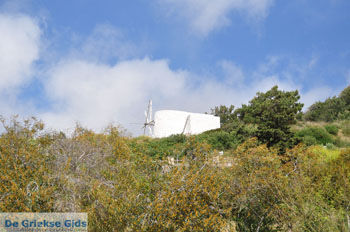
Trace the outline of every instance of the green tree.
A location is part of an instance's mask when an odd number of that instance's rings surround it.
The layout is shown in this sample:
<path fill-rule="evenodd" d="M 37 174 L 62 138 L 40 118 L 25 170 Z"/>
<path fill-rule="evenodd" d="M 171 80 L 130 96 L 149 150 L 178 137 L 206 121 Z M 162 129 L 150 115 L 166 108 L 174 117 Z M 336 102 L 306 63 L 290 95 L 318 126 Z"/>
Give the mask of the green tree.
<path fill-rule="evenodd" d="M 265 93 L 258 92 L 256 97 L 251 100 L 248 105 L 243 105 L 241 109 L 237 110 L 237 113 L 240 119 L 248 123 L 253 123 L 258 125 L 257 132 L 257 136 L 260 142 L 268 144 L 268 146 L 272 146 L 276 145 L 283 149 L 288 146 L 292 145 L 293 134 L 290 130 L 290 125 L 295 124 L 297 114 L 302 111 L 303 104 L 298 102 L 300 98 L 298 91 L 282 91 L 278 89 L 278 85 L 274 87 Z"/>
<path fill-rule="evenodd" d="M 220 121 L 221 127 L 225 126 L 226 124 L 233 123 L 237 117 L 236 116 L 234 113 L 234 105 L 231 105 L 228 107 L 224 105 L 219 105 L 221 106 L 215 106 L 214 109 L 211 109 L 211 114 L 220 117 Z"/>
<path fill-rule="evenodd" d="M 311 121 L 323 121 L 330 122 L 339 119 L 340 114 L 344 112 L 345 110 L 345 106 L 346 104 L 343 98 L 334 97 L 326 99 L 324 102 L 317 102 L 310 106 L 308 110 L 305 115 L 305 119 Z"/>
<path fill-rule="evenodd" d="M 308 110 L 304 116 L 305 119 L 311 121 L 322 121 L 331 122 L 337 120 L 350 119 L 350 85 L 342 91 L 338 97 L 336 96 L 327 99 L 323 102 L 319 101 L 310 106 Z"/>

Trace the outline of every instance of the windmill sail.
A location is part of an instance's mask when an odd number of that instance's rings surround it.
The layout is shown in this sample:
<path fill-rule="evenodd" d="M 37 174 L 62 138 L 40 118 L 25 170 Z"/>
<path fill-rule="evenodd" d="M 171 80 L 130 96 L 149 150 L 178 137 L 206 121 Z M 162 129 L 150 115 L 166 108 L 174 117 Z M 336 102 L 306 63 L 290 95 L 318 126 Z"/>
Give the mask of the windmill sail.
<path fill-rule="evenodd" d="M 147 111 L 145 111 L 145 121 L 143 129 L 144 129 L 144 135 L 146 135 L 147 127 L 149 131 L 149 133 L 148 131 L 150 137 L 151 136 L 153 135 L 152 127 L 154 126 L 154 121 L 152 119 L 152 100 L 149 100 L 148 107 L 147 106 Z"/>

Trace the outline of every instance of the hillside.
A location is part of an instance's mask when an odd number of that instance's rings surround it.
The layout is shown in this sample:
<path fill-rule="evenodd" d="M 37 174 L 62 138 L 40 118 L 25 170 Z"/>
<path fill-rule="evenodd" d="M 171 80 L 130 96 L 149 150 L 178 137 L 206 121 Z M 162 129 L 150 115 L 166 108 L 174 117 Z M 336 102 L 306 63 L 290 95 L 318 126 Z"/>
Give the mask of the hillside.
<path fill-rule="evenodd" d="M 103 133 L 97 133 L 77 126 L 73 135 L 68 137 L 63 132 L 46 132 L 43 123 L 33 118 L 23 121 L 1 119 L 6 131 L 0 135 L 0 212 L 87 212 L 89 217 L 89 231 L 96 231 L 301 231 L 350 231 L 350 147 L 350 120 L 337 120 L 330 122 L 310 122 L 301 119 L 297 92 L 284 92 L 274 88 L 270 92 L 258 94 L 250 104 L 236 110 L 232 107 L 218 107 L 212 111 L 225 117 L 221 129 L 206 132 L 195 136 L 175 135 L 166 138 L 156 139 L 143 136 L 134 138 L 125 135 L 121 128 L 109 126 Z M 271 133 L 274 137 L 270 140 L 266 140 Z M 274 124 L 268 120 L 278 120 Z M 275 113 L 264 112 L 268 109 Z"/>

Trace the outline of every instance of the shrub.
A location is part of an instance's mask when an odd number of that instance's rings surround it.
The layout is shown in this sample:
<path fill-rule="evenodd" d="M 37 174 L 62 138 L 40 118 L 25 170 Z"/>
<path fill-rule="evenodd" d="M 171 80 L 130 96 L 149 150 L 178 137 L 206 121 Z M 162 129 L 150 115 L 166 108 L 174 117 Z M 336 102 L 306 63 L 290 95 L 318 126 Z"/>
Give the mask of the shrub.
<path fill-rule="evenodd" d="M 329 133 L 333 135 L 337 135 L 339 130 L 338 126 L 337 126 L 333 124 L 328 124 L 330 125 L 325 125 L 324 127 L 327 131 Z"/>
<path fill-rule="evenodd" d="M 46 154 L 46 150 L 51 141 L 50 136 L 41 135 L 44 127 L 43 123 L 33 118 L 20 123 L 15 116 L 10 122 L 0 119 L 6 131 L 0 135 L 0 212 L 52 212 L 54 209 L 54 200 L 53 193 L 56 187 L 51 184 L 55 181 L 51 177 L 53 170 L 46 165 L 51 161 L 52 156 Z"/>
<path fill-rule="evenodd" d="M 308 136 L 304 136 L 302 139 L 302 141 L 305 145 L 309 146 L 318 144 L 317 143 L 317 141 L 315 137 L 307 135 Z"/>
<path fill-rule="evenodd" d="M 163 177 L 168 181 L 162 186 L 162 190 L 155 195 L 154 201 L 150 202 L 142 217 L 145 221 L 142 227 L 142 231 L 219 231 L 228 226 L 231 212 L 230 208 L 225 203 L 225 189 L 229 189 L 227 183 L 222 176 L 222 170 L 204 165 L 198 166 L 190 160 L 190 165 L 181 164 L 178 167 L 172 168 L 170 172 Z M 233 227 L 231 231 L 235 231 Z"/>
<path fill-rule="evenodd" d="M 197 136 L 198 140 L 201 141 L 205 142 L 212 146 L 212 148 L 220 150 L 225 150 L 233 148 L 236 148 L 239 142 L 235 133 L 231 132 L 231 133 L 220 130 L 214 130 L 216 131 L 211 131 L 201 134 Z"/>
<path fill-rule="evenodd" d="M 158 138 L 154 139 L 147 137 L 142 136 L 129 140 L 128 144 L 132 150 L 136 153 L 141 153 L 152 157 L 161 159 L 168 156 L 174 156 L 179 154 L 183 148 L 185 143 L 187 139 L 185 135 L 181 134 L 173 135 L 165 138 Z"/>
<path fill-rule="evenodd" d="M 326 145 L 327 149 L 333 150 L 336 149 L 335 145 L 331 143 L 327 143 Z"/>
<path fill-rule="evenodd" d="M 315 138 L 318 144 L 326 145 L 328 143 L 334 143 L 334 140 L 330 134 L 322 127 L 308 127 L 296 132 L 295 136 L 303 140 L 303 138 L 307 136 Z M 307 139 L 310 141 L 310 138 Z"/>
<path fill-rule="evenodd" d="M 311 151 L 319 156 L 317 157 L 321 159 L 319 160 L 328 161 L 333 160 L 339 157 L 340 151 L 339 149 L 331 149 L 334 148 L 334 145 L 330 144 L 328 144 L 327 143 L 326 147 L 322 146 L 314 146 L 310 148 L 310 152 Z M 327 148 L 327 144 L 328 146 Z"/>

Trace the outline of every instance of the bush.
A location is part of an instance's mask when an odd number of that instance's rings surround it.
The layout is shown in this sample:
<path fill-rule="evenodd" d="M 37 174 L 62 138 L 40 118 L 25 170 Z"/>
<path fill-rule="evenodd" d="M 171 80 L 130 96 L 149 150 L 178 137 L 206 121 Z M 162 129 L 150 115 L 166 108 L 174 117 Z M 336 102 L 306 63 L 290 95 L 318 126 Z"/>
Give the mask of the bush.
<path fill-rule="evenodd" d="M 129 145 L 135 153 L 139 152 L 152 157 L 162 159 L 163 157 L 172 156 L 178 155 L 182 150 L 187 139 L 185 135 L 181 134 L 173 135 L 165 138 L 158 138 L 154 139 L 147 137 L 142 136 L 130 140 Z"/>
<path fill-rule="evenodd" d="M 324 127 L 327 131 L 329 133 L 333 135 L 337 135 L 339 130 L 338 126 L 334 125 L 335 124 L 331 124 L 329 125 L 325 125 Z"/>
<path fill-rule="evenodd" d="M 258 129 L 257 130 L 257 125 L 253 124 L 247 124 L 240 120 L 236 120 L 235 122 L 231 123 L 225 124 L 220 130 L 227 132 L 231 134 L 235 137 L 238 142 L 239 140 L 239 144 L 243 143 L 245 141 L 250 138 L 256 137 Z"/>
<path fill-rule="evenodd" d="M 327 145 L 325 144 L 330 143 L 334 144 L 334 140 L 330 134 L 324 128 L 320 127 L 307 127 L 297 132 L 296 132 L 295 136 L 303 140 L 306 136 L 312 137 L 316 140 L 317 144 Z M 310 138 L 307 138 L 308 141 L 310 141 Z"/>
<path fill-rule="evenodd" d="M 220 130 L 214 130 L 216 131 L 211 131 L 204 133 L 201 134 L 197 136 L 198 140 L 201 141 L 205 142 L 212 146 L 212 148 L 219 150 L 225 150 L 233 148 L 236 148 L 239 142 L 235 133 L 231 132 L 231 133 Z"/>
<path fill-rule="evenodd" d="M 302 140 L 303 143 L 308 146 L 316 145 L 317 143 L 317 141 L 315 137 L 307 135 L 308 136 L 304 136 Z"/>
<path fill-rule="evenodd" d="M 51 142 L 50 135 L 41 135 L 44 127 L 42 122 L 38 121 L 34 118 L 26 120 L 22 123 L 17 121 L 16 116 L 9 122 L 1 118 L 0 120 L 3 125 L 5 130 L 0 137 L 0 165 L 0 212 L 50 212 L 54 211 L 54 196 L 55 186 L 52 185 L 54 178 L 52 178 L 53 170 L 47 164 L 51 162 L 52 156 L 48 155 L 46 151 Z"/>
<path fill-rule="evenodd" d="M 326 145 L 327 149 L 333 150 L 336 149 L 335 145 L 331 143 L 327 143 Z"/>

